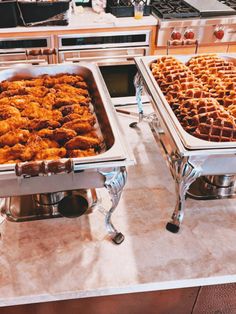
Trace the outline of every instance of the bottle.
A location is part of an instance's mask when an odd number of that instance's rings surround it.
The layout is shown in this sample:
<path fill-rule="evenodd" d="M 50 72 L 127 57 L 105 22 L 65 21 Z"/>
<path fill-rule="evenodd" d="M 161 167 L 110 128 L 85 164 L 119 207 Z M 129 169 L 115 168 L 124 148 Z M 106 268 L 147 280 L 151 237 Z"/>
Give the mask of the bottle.
<path fill-rule="evenodd" d="M 104 12 L 104 10 L 106 7 L 106 2 L 108 1 L 104 0 L 92 0 L 92 8 L 96 13 L 100 13 Z"/>

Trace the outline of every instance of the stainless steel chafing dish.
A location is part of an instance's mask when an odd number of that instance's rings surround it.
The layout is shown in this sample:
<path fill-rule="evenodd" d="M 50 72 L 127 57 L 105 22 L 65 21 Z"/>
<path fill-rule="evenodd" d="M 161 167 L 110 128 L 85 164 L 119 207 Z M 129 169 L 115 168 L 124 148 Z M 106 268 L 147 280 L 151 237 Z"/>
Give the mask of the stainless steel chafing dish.
<path fill-rule="evenodd" d="M 140 84 L 143 83 L 149 94 L 155 112 L 150 116 L 149 123 L 156 139 L 161 147 L 172 175 L 175 180 L 177 201 L 171 220 L 165 227 L 170 231 L 175 233 L 179 231 L 180 225 L 184 216 L 185 198 L 188 196 L 198 199 L 211 199 L 235 196 L 236 154 L 236 142 L 219 143 L 206 141 L 193 137 L 184 130 L 177 119 L 160 89 L 151 72 L 150 68 L 150 64 L 156 60 L 159 56 L 152 56 L 148 57 L 140 57 L 135 59 L 141 77 Z M 191 56 L 176 56 L 176 58 L 183 62 L 189 60 Z M 235 60 L 235 55 L 230 55 L 222 56 L 228 59 Z"/>
<path fill-rule="evenodd" d="M 99 70 L 97 66 L 93 64 L 81 63 L 78 65 L 58 65 L 27 67 L 20 66 L 0 72 L 0 81 L 30 77 L 34 77 L 44 74 L 48 74 L 53 75 L 61 73 L 65 73 L 82 75 L 88 84 L 94 110 L 105 144 L 105 149 L 98 155 L 89 157 L 73 158 L 66 158 L 55 161 L 46 161 L 28 162 L 17 164 L 0 164 L 0 197 L 9 199 L 4 204 L 2 214 L 8 212 L 8 219 L 16 221 L 15 217 L 10 217 L 9 208 L 5 208 L 9 202 L 10 197 L 14 198 L 14 205 L 16 202 L 16 197 L 28 195 L 43 194 L 43 197 L 34 197 L 35 200 L 50 199 L 56 199 L 53 197 L 48 197 L 49 192 L 54 194 L 51 196 L 59 196 L 56 193 L 63 191 L 100 188 L 104 187 L 108 190 L 112 204 L 110 209 L 105 211 L 105 223 L 108 231 L 113 241 L 118 244 L 122 242 L 124 238 L 122 234 L 116 230 L 111 221 L 111 216 L 119 201 L 124 186 L 126 181 L 126 165 L 133 164 L 133 160 L 126 148 L 123 137 L 121 133 L 116 115 L 107 90 Z M 28 219 L 36 219 L 42 215 L 35 216 Z M 58 216 L 53 211 L 51 216 Z M 59 197 L 58 202 L 61 201 Z"/>

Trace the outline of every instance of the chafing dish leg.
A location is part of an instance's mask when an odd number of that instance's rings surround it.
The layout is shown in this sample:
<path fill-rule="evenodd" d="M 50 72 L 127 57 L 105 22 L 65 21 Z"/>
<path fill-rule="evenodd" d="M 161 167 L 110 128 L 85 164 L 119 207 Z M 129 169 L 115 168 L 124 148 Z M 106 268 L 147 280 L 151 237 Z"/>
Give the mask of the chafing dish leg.
<path fill-rule="evenodd" d="M 184 212 L 185 204 L 186 194 L 190 186 L 200 175 L 200 171 L 192 166 L 187 159 L 182 158 L 173 160 L 172 168 L 172 172 L 175 178 L 175 184 L 176 190 L 177 200 L 174 212 L 173 212 L 171 221 L 167 223 L 166 228 L 169 231 L 173 233 L 178 233 L 182 221 L 184 216 Z"/>
<path fill-rule="evenodd" d="M 2 236 L 1 228 L 3 224 L 7 219 L 6 210 L 6 206 L 10 205 L 9 204 L 10 198 L 8 197 L 6 198 L 1 198 L 0 201 L 0 240 Z"/>
<path fill-rule="evenodd" d="M 127 176 L 126 168 L 124 167 L 121 167 L 117 168 L 112 169 L 112 171 L 108 172 L 102 171 L 101 174 L 105 176 L 105 181 L 104 185 L 107 190 L 109 193 L 111 199 L 112 205 L 110 209 L 106 212 L 105 217 L 105 225 L 109 235 L 114 243 L 117 244 L 121 244 L 124 240 L 124 235 L 115 228 L 111 221 L 111 217 L 119 202 L 122 191 L 126 182 Z"/>

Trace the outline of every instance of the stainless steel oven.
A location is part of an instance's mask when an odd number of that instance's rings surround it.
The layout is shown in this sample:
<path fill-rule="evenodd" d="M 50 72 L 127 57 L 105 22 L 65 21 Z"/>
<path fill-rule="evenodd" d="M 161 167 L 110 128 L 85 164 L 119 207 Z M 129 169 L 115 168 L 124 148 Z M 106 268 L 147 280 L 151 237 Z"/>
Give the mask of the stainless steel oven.
<path fill-rule="evenodd" d="M 68 35 L 62 35 L 58 37 L 58 60 L 60 63 L 71 62 L 89 61 L 98 64 L 109 92 L 115 105 L 123 105 L 136 103 L 135 90 L 133 83 L 137 70 L 134 60 L 135 57 L 148 55 L 150 47 L 150 30 L 141 30 L 139 31 L 111 32 Z M 145 101 L 145 95 L 142 100 Z"/>
<path fill-rule="evenodd" d="M 0 38 L 0 69 L 8 68 L 16 64 L 31 64 L 35 65 L 53 63 L 56 59 L 56 51 L 53 47 L 53 41 L 51 36 L 43 37 L 36 37 L 30 38 L 26 37 L 4 38 Z"/>

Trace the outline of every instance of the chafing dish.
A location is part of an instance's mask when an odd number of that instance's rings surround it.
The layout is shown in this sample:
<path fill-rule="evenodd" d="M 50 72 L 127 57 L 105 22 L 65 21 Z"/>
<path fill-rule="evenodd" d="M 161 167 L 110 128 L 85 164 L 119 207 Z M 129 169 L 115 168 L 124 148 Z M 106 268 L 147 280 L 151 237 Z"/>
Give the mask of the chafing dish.
<path fill-rule="evenodd" d="M 94 110 L 105 143 L 104 150 L 96 156 L 76 158 L 66 158 L 55 161 L 24 162 L 16 164 L 0 164 L 0 198 L 14 198 L 14 205 L 16 202 L 16 197 L 38 194 L 44 195 L 34 197 L 35 201 L 47 206 L 52 206 L 56 204 L 44 204 L 49 200 L 56 199 L 56 202 L 60 203 L 62 194 L 57 192 L 76 190 L 93 189 L 105 187 L 108 191 L 112 202 L 111 208 L 105 211 L 105 223 L 108 231 L 113 241 L 118 244 L 122 242 L 124 238 L 122 234 L 116 230 L 111 221 L 111 216 L 119 201 L 127 177 L 126 166 L 133 163 L 133 159 L 127 149 L 119 127 L 118 121 L 107 90 L 99 70 L 97 66 L 93 64 L 81 63 L 78 65 L 57 65 L 28 67 L 20 66 L 0 72 L 0 81 L 7 80 L 34 77 L 44 74 L 48 74 L 53 75 L 61 73 L 65 73 L 82 75 L 88 84 Z M 10 207 L 6 205 L 2 207 L 2 213 L 6 213 L 6 208 L 8 212 L 6 216 L 11 220 L 16 221 L 21 221 L 20 214 L 18 218 L 11 215 Z M 31 214 L 28 220 L 43 218 L 42 215 Z M 52 210 L 51 217 L 57 216 Z"/>
<path fill-rule="evenodd" d="M 165 98 L 153 76 L 150 69 L 150 64 L 156 60 L 159 56 L 152 56 L 148 57 L 140 57 L 135 59 L 141 78 L 140 83 L 144 85 L 150 96 L 154 111 L 149 122 L 155 138 L 160 145 L 175 182 L 177 199 L 175 209 L 173 213 L 171 221 L 166 226 L 167 230 L 175 233 L 179 231 L 180 225 L 184 217 L 185 197 L 190 196 L 199 199 L 211 199 L 235 196 L 235 185 L 236 163 L 235 159 L 236 151 L 236 142 L 218 143 L 205 141 L 194 137 L 184 131 Z M 186 62 L 192 56 L 176 56 L 177 59 Z M 235 59 L 235 55 L 226 55 L 225 58 Z M 220 181 L 224 183 L 220 186 Z M 208 189 L 205 188 L 207 183 Z"/>

